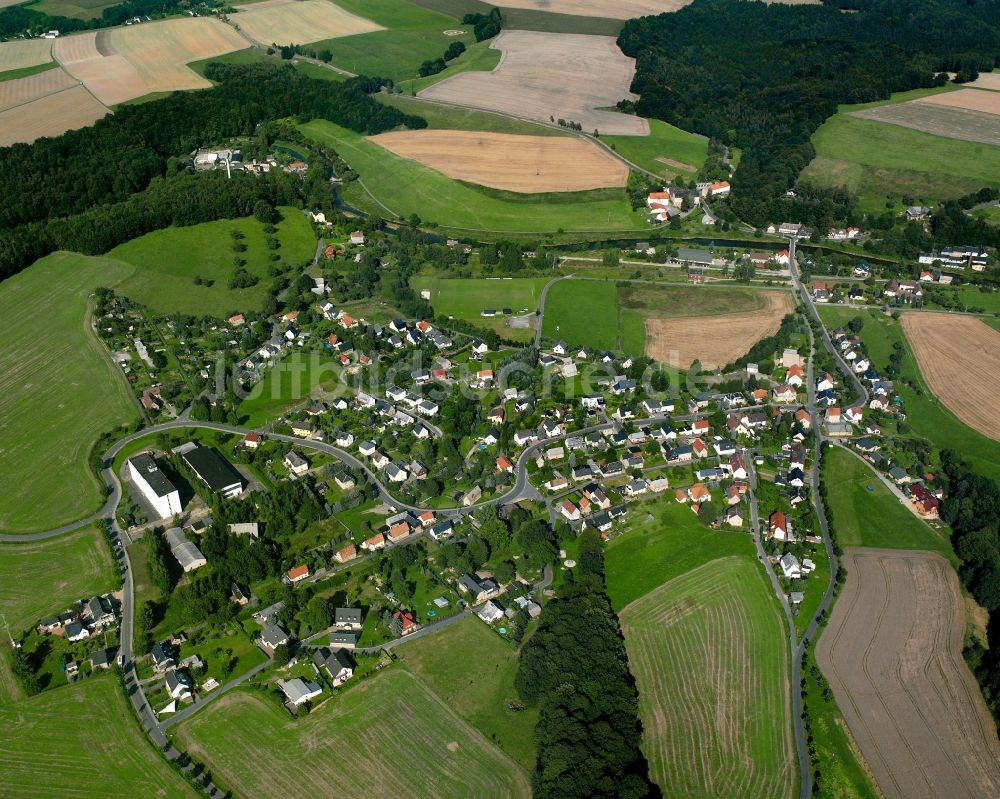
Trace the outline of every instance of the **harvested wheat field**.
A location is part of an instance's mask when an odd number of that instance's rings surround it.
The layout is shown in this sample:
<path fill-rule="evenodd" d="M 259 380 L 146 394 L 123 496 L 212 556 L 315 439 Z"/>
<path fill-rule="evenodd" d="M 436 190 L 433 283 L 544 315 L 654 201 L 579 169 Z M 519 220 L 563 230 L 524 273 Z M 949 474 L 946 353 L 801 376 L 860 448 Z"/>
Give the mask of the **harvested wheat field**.
<path fill-rule="evenodd" d="M 52 40 L 33 39 L 31 40 L 17 40 L 5 42 L 0 42 L 0 72 L 7 71 L 45 64 L 52 60 Z"/>
<path fill-rule="evenodd" d="M 902 314 L 902 324 L 923 376 L 933 394 L 964 423 L 993 439 L 1000 440 L 1000 333 L 972 316 L 939 313 L 910 312 Z"/>
<path fill-rule="evenodd" d="M 932 95 L 914 100 L 917 104 L 942 106 L 997 115 L 1000 114 L 1000 93 L 973 89 L 961 89 L 961 90 Z"/>
<path fill-rule="evenodd" d="M 0 82 L 0 111 L 26 104 L 45 96 L 76 86 L 78 82 L 61 69 L 55 68 L 23 78 Z"/>
<path fill-rule="evenodd" d="M 743 797 L 747 799 L 790 799 L 796 786 L 795 761 L 791 735 L 788 660 L 783 621 L 761 568 L 749 557 L 732 556 L 714 560 L 667 582 L 626 606 L 620 614 L 629 659 L 639 690 L 639 713 L 643 726 L 642 748 L 649 762 L 651 776 L 670 799 L 713 797 Z"/>
<path fill-rule="evenodd" d="M 551 192 L 570 192 L 607 187 L 623 187 L 627 184 L 628 168 L 593 143 L 574 137 L 531 136 L 456 130 L 416 130 L 384 133 L 368 138 L 394 154 L 420 162 L 452 178 L 495 188 L 524 193 Z"/>
<path fill-rule="evenodd" d="M 67 131 L 87 126 L 108 114 L 109 110 L 90 94 L 84 87 L 77 85 L 19 106 L 0 112 L 0 147 L 20 142 L 32 142 L 39 138 L 47 136 L 57 136 Z"/>
<path fill-rule="evenodd" d="M 980 89 L 1000 91 L 1000 71 L 995 71 L 990 73 L 980 73 L 978 78 L 970 83 L 966 84 L 966 86 Z"/>
<path fill-rule="evenodd" d="M 916 100 L 850 112 L 854 116 L 900 126 L 943 137 L 996 145 L 1000 145 L 1000 126 L 995 115 L 982 112 L 951 107 L 919 104 Z"/>
<path fill-rule="evenodd" d="M 484 109 L 545 122 L 554 118 L 579 123 L 588 134 L 596 130 L 603 134 L 644 136 L 650 133 L 646 119 L 599 109 L 615 106 L 621 99 L 637 97 L 629 91 L 636 63 L 620 51 L 613 37 L 576 34 L 559 34 L 504 29 L 489 46 L 502 52 L 501 60 L 492 72 L 470 71 L 452 76 L 419 92 L 418 97 L 469 107 Z"/>
<path fill-rule="evenodd" d="M 996 729 L 974 679 L 961 655 L 965 622 L 963 601 L 955 572 L 943 557 L 931 552 L 849 548 L 844 553 L 847 583 L 817 646 L 817 660 L 831 686 L 848 726 L 886 799 L 979 799 L 1000 794 L 1000 749 Z"/>
<path fill-rule="evenodd" d="M 646 318 L 645 323 L 645 354 L 656 361 L 685 368 L 697 360 L 705 367 L 723 367 L 745 354 L 754 342 L 777 331 L 783 318 L 794 310 L 792 295 L 787 292 L 767 291 L 760 293 L 766 303 L 759 312 L 664 318 Z"/>
<path fill-rule="evenodd" d="M 382 26 L 347 11 L 327 0 L 287 0 L 287 2 L 265 3 L 238 7 L 240 12 L 231 18 L 242 31 L 256 41 L 266 44 L 298 44 L 383 30 Z"/>

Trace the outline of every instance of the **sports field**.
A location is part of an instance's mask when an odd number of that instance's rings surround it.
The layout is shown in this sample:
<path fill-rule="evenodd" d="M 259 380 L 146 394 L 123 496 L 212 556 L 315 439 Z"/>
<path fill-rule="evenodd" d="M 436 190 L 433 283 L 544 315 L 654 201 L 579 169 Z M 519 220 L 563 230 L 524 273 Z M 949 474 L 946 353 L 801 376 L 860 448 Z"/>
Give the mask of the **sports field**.
<path fill-rule="evenodd" d="M 616 286 L 610 282 L 573 280 L 560 280 L 551 287 L 547 293 L 543 319 L 543 335 L 549 338 L 564 340 L 572 346 L 586 346 L 602 350 L 616 350 L 620 348 L 619 319 Z"/>
<path fill-rule="evenodd" d="M 858 546 L 907 549 L 923 549 L 936 551 L 953 558 L 946 530 L 935 530 L 918 517 L 893 494 L 866 463 L 849 451 L 836 446 L 826 450 L 823 457 L 822 476 L 827 488 L 827 502 L 833 514 L 834 535 L 841 547 Z"/>
<path fill-rule="evenodd" d="M 902 314 L 902 325 L 923 375 L 933 393 L 963 422 L 994 440 L 1000 440 L 1000 404 L 996 399 L 1000 386 L 1000 334 L 975 317 L 941 313 L 911 312 Z"/>
<path fill-rule="evenodd" d="M 648 123 L 650 131 L 648 136 L 619 136 L 601 135 L 599 139 L 634 164 L 669 180 L 679 178 L 688 181 L 695 177 L 707 158 L 708 141 L 705 137 L 685 131 L 660 120 L 650 119 Z"/>
<path fill-rule="evenodd" d="M 504 53 L 500 62 L 493 72 L 465 72 L 430 86 L 419 93 L 421 97 L 471 107 L 479 108 L 547 122 L 561 119 L 579 123 L 588 134 L 595 130 L 609 134 L 645 136 L 650 132 L 645 119 L 602 109 L 611 108 L 623 98 L 636 98 L 629 91 L 636 63 L 621 52 L 614 38 L 576 34 L 552 34 L 533 31 L 504 30 L 493 40 L 492 47 Z"/>
<path fill-rule="evenodd" d="M 961 654 L 964 631 L 964 605 L 957 576 L 947 561 L 933 553 L 889 550 L 847 549 L 843 558 L 848 580 L 816 650 L 817 661 L 828 679 L 849 726 L 886 799 L 907 799 L 918 796 L 945 799 L 976 799 L 1000 792 L 1000 747 L 994 722 L 985 706 L 979 688 Z"/>
<path fill-rule="evenodd" d="M 448 229 L 457 231 L 536 232 L 595 230 L 604 231 L 648 230 L 645 214 L 633 212 L 622 189 L 608 189 L 584 193 L 523 195 L 472 186 L 449 178 L 436 171 L 410 160 L 395 156 L 358 134 L 323 120 L 314 120 L 299 127 L 306 136 L 335 149 L 361 176 L 360 184 L 347 184 L 344 189 L 348 202 L 388 217 L 408 217 L 415 213 L 425 222 L 435 222 Z"/>
<path fill-rule="evenodd" d="M 535 751 L 533 735 L 537 717 L 537 708 L 511 710 L 506 703 L 518 698 L 513 682 L 519 665 L 515 647 L 477 619 L 469 617 L 431 636 L 413 641 L 395 650 L 404 667 L 414 674 L 455 712 L 517 761 L 527 773 L 534 767 Z M 467 657 L 468 652 L 476 652 L 474 659 Z"/>
<path fill-rule="evenodd" d="M 299 208 L 281 207 L 283 220 L 277 224 L 280 247 L 277 251 L 268 249 L 262 224 L 252 217 L 233 220 L 221 220 L 155 231 L 116 247 L 109 255 L 138 267 L 119 287 L 122 294 L 159 312 L 182 311 L 189 314 L 227 317 L 233 312 L 259 309 L 266 293 L 271 254 L 276 252 L 285 263 L 298 267 L 312 259 L 317 240 L 310 224 Z M 246 260 L 246 271 L 261 278 L 257 285 L 241 289 L 230 289 L 227 284 L 233 272 L 232 230 L 240 231 L 247 249 L 238 255 Z M 203 279 L 202 285 L 194 285 L 196 275 Z M 204 284 L 207 280 L 215 281 L 211 286 Z M 191 258 L 190 253 L 198 253 L 198 258 Z"/>
<path fill-rule="evenodd" d="M 0 502 L 0 530 L 17 533 L 45 530 L 77 519 L 95 511 L 100 503 L 101 489 L 86 464 L 91 445 L 101 433 L 138 416 L 124 380 L 93 333 L 87 315 L 88 297 L 96 286 L 113 286 L 132 274 L 131 266 L 110 258 L 91 258 L 70 253 L 55 253 L 0 284 L 0 307 L 13 310 L 0 316 L 0 410 Z"/>
<path fill-rule="evenodd" d="M 711 561 L 667 582 L 623 609 L 620 616 L 632 671 L 639 689 L 639 713 L 643 726 L 642 748 L 650 764 L 651 776 L 669 797 L 792 797 L 797 785 L 794 751 L 791 735 L 789 667 L 783 620 L 763 571 L 753 557 L 732 556 Z"/>
<path fill-rule="evenodd" d="M 291 783 L 303 795 L 327 795 L 332 784 L 345 796 L 369 795 L 419 799 L 430 796 L 465 797 L 529 797 L 528 779 L 517 765 L 457 715 L 415 677 L 405 671 L 395 670 L 367 679 L 302 719 L 292 720 L 285 711 L 248 692 L 228 694 L 181 724 L 177 734 L 189 753 L 212 764 L 213 772 L 238 795 L 267 799 L 287 796 Z"/>
<path fill-rule="evenodd" d="M 188 782 L 169 766 L 162 754 L 156 751 L 140 728 L 117 680 L 111 676 L 100 676 L 21 700 L 5 702 L 0 694 L 0 727 L 5 732 L 0 738 L 0 794 L 7 799 L 25 799 L 41 797 L 73 797 L 77 799 L 107 799 L 111 797 L 143 797 L 171 799 L 198 795 Z M 0 681 L 9 674 L 6 663 L 0 661 Z"/>
<path fill-rule="evenodd" d="M 600 188 L 626 186 L 629 170 L 625 165 L 589 141 L 574 137 L 531 136 L 452 130 L 389 131 L 370 138 L 373 142 L 401 157 L 417 161 L 455 179 L 513 192 L 527 193 L 583 191 Z"/>
<path fill-rule="evenodd" d="M 958 140 L 869 119 L 858 118 L 851 112 L 880 107 L 886 104 L 869 104 L 860 106 L 842 106 L 840 112 L 822 125 L 812 138 L 817 155 L 799 178 L 824 186 L 843 186 L 857 193 L 863 210 L 883 211 L 887 194 L 911 196 L 927 204 L 968 193 L 991 183 L 1000 172 L 1000 148 L 979 142 Z M 930 96 L 930 92 L 909 92 L 894 96 L 893 102 Z"/>
<path fill-rule="evenodd" d="M 380 25 L 344 10 L 339 6 L 327 0 L 267 0 L 265 2 L 242 6 L 236 6 L 239 11 L 232 19 L 241 31 L 262 44 L 302 44 L 315 41 L 367 33 L 384 29 Z"/>
<path fill-rule="evenodd" d="M 485 309 L 499 310 L 510 307 L 514 314 L 532 313 L 537 309 L 542 288 L 549 279 L 544 277 L 503 279 L 499 278 L 455 279 L 414 276 L 409 280 L 414 291 L 431 290 L 430 301 L 436 313 L 451 316 L 480 324 L 490 320 L 481 318 L 481 312 Z"/>
<path fill-rule="evenodd" d="M 881 370 L 888 364 L 893 345 L 898 343 L 905 351 L 901 376 L 919 387 L 916 391 L 900 379 L 895 382 L 896 390 L 902 398 L 907 416 L 906 421 L 916 434 L 929 439 L 940 449 L 951 448 L 960 451 L 974 471 L 1000 481 L 1000 444 L 963 423 L 939 400 L 932 394 L 920 371 L 900 323 L 876 311 L 827 307 L 820 307 L 820 314 L 828 328 L 846 324 L 854 316 L 861 316 L 865 321 L 860 336 L 876 367 Z"/>
<path fill-rule="evenodd" d="M 0 544 L 0 612 L 15 635 L 44 616 L 64 610 L 71 602 L 115 589 L 117 581 L 116 571 L 102 533 L 93 527 L 47 541 L 13 544 Z"/>

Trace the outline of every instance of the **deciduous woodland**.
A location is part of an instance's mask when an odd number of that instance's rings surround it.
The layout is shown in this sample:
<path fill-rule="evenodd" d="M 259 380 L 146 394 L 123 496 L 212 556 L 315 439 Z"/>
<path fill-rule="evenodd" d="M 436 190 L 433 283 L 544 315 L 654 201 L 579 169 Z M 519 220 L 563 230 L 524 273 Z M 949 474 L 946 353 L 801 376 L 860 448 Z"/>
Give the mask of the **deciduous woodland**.
<path fill-rule="evenodd" d="M 1000 52 L 1000 2 L 991 0 L 970 4 L 962 0 L 928 0 L 902 4 L 894 0 L 835 0 L 823 6 L 794 6 L 714 0 L 700 0 L 678 12 L 628 21 L 618 40 L 623 52 L 638 59 L 633 90 L 642 96 L 634 106 L 640 115 L 654 117 L 744 149 L 733 183 L 732 210 L 741 218 L 760 226 L 776 219 L 791 218 L 824 229 L 854 213 L 853 199 L 845 192 L 797 186 L 793 197 L 786 195 L 815 154 L 809 139 L 823 121 L 834 114 L 839 103 L 867 102 L 887 98 L 892 92 L 928 86 L 943 81 L 942 71 L 964 71 L 971 77 L 978 69 L 992 69 Z"/>

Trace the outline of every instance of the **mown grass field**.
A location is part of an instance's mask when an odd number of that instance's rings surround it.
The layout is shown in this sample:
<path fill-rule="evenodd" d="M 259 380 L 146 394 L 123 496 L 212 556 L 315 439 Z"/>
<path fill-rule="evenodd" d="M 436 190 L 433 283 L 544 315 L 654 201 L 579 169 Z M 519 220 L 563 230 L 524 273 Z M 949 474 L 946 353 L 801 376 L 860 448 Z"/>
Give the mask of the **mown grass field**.
<path fill-rule="evenodd" d="M 800 176 L 801 180 L 824 186 L 843 186 L 858 194 L 861 210 L 876 212 L 884 210 L 887 193 L 899 200 L 903 195 L 921 200 L 926 204 L 962 195 L 993 183 L 1000 170 L 1000 148 L 985 144 L 942 137 L 890 124 L 849 116 L 849 112 L 887 104 L 887 102 L 840 106 L 839 113 L 825 122 L 811 138 L 817 155 Z M 942 89 L 897 93 L 888 103 L 903 102 L 942 91 Z"/>
<path fill-rule="evenodd" d="M 916 516 L 883 484 L 870 467 L 853 454 L 840 447 L 831 447 L 823 456 L 822 475 L 827 488 L 827 500 L 833 515 L 834 536 L 841 547 L 857 546 L 900 549 L 924 549 L 939 552 L 950 559 L 954 558 L 946 530 L 936 531 Z"/>
<path fill-rule="evenodd" d="M 373 96 L 377 101 L 397 108 L 405 113 L 425 118 L 430 129 L 469 130 L 502 133 L 542 136 L 567 136 L 571 134 L 562 130 L 528 121 L 507 117 L 491 112 L 436 103 L 402 94 L 392 94 L 380 93 Z"/>
<path fill-rule="evenodd" d="M 688 132 L 659 120 L 649 119 L 650 135 L 642 137 L 632 136 L 600 136 L 600 140 L 628 160 L 645 169 L 668 179 L 681 178 L 687 181 L 693 179 L 707 158 L 708 141 L 705 137 Z M 673 164 L 666 163 L 660 158 L 678 162 Z"/>
<path fill-rule="evenodd" d="M 748 535 L 732 531 L 712 530 L 700 522 L 689 506 L 675 503 L 669 495 L 663 499 L 640 507 L 633 515 L 634 520 L 627 531 L 614 538 L 606 548 L 606 580 L 609 595 L 616 612 L 664 583 L 712 560 L 731 555 L 753 556 L 753 546 Z M 646 511 L 652 518 L 647 520 L 639 516 Z"/>
<path fill-rule="evenodd" d="M 398 157 L 356 133 L 322 120 L 314 120 L 299 127 L 306 136 L 335 149 L 360 175 L 361 181 L 344 185 L 344 193 L 349 203 L 383 216 L 408 218 L 415 213 L 425 222 L 435 222 L 445 229 L 463 231 L 544 233 L 555 231 L 591 230 L 613 232 L 648 230 L 645 214 L 632 212 L 623 189 L 603 189 L 587 192 L 525 195 L 488 189 L 449 178 L 414 161 Z"/>
<path fill-rule="evenodd" d="M 115 286 L 134 272 L 132 266 L 110 258 L 92 258 L 71 253 L 54 253 L 0 284 L 0 307 L 8 310 L 0 318 L 0 417 L 0 530 L 16 533 L 46 530 L 95 512 L 101 501 L 100 485 L 87 466 L 89 450 L 100 434 L 138 416 L 125 382 L 89 326 L 88 298 L 97 286 Z"/>
<path fill-rule="evenodd" d="M 488 279 L 484 278 L 462 279 L 434 278 L 415 276 L 410 279 L 411 287 L 418 292 L 428 288 L 431 293 L 430 301 L 436 314 L 442 314 L 471 322 L 479 326 L 496 330 L 501 336 L 529 338 L 533 335 L 533 329 L 507 328 L 503 317 L 482 317 L 480 312 L 490 308 L 498 312 L 505 308 L 510 308 L 514 315 L 532 314 L 538 309 L 541 292 L 548 278 Z"/>
<path fill-rule="evenodd" d="M 859 334 L 877 369 L 884 371 L 895 342 L 904 347 L 906 352 L 903 362 L 901 375 L 919 387 L 919 392 L 900 381 L 895 382 L 896 390 L 903 400 L 907 423 L 917 435 L 925 437 L 941 449 L 954 449 L 960 452 L 975 471 L 996 480 L 1000 480 L 1000 444 L 966 425 L 933 396 L 925 383 L 899 322 L 876 311 L 829 307 L 819 309 L 825 325 L 831 328 L 846 324 L 852 317 L 860 315 L 864 320 L 864 326 Z"/>
<path fill-rule="evenodd" d="M 1000 205 L 992 205 L 973 210 L 971 214 L 974 218 L 981 219 L 994 226 L 1000 226 Z"/>
<path fill-rule="evenodd" d="M 346 10 L 384 26 L 384 30 L 316 42 L 309 46 L 318 51 L 328 48 L 333 54 L 332 64 L 356 74 L 378 75 L 398 81 L 418 76 L 418 68 L 423 61 L 439 59 L 451 43 L 462 40 L 467 47 L 476 42 L 469 26 L 462 26 L 459 20 L 403 0 L 339 0 L 337 4 Z M 444 30 L 464 30 L 469 32 L 460 36 L 445 36 Z"/>
<path fill-rule="evenodd" d="M 791 797 L 797 787 L 795 761 L 790 727 L 789 666 L 783 620 L 763 571 L 752 555 L 715 559 L 668 581 L 628 606 L 620 613 L 631 668 L 639 688 L 639 714 L 643 724 L 642 748 L 650 764 L 650 774 L 668 797 Z"/>
<path fill-rule="evenodd" d="M 113 676 L 100 676 L 24 699 L 5 701 L 0 692 L 0 725 L 4 732 L 0 739 L 0 795 L 10 799 L 60 796 L 81 799 L 106 799 L 110 797 L 147 797 L 165 799 L 197 796 L 196 792 L 151 745 L 139 726 L 118 682 Z M 10 677 L 4 654 L 0 658 L 0 684 Z"/>
<path fill-rule="evenodd" d="M 573 346 L 587 346 L 603 350 L 615 350 L 619 348 L 617 289 L 612 282 L 569 280 L 558 280 L 547 293 L 543 319 L 543 334 L 549 338 L 565 340 Z"/>
<path fill-rule="evenodd" d="M 263 380 L 254 387 L 238 409 L 242 424 L 255 427 L 273 419 L 291 407 L 306 400 L 315 390 L 322 392 L 333 390 L 339 383 L 343 370 L 332 357 L 312 351 L 307 353 L 293 352 L 268 371 Z"/>
<path fill-rule="evenodd" d="M 429 86 L 463 72 L 470 71 L 491 71 L 497 66 L 501 58 L 501 52 L 490 46 L 492 39 L 483 41 L 467 43 L 467 50 L 458 57 L 448 62 L 446 69 L 433 75 L 403 81 L 398 85 L 408 94 L 416 94 Z M 472 26 L 465 26 L 466 30 Z"/>
<path fill-rule="evenodd" d="M 152 232 L 117 247 L 110 252 L 112 256 L 138 267 L 119 287 L 120 293 L 161 313 L 180 311 L 188 314 L 227 317 L 233 312 L 260 309 L 269 281 L 268 270 L 272 253 L 278 254 L 281 261 L 297 267 L 310 261 L 315 252 L 316 238 L 308 219 L 297 208 L 285 207 L 280 209 L 283 216 L 275 236 L 281 244 L 278 250 L 271 250 L 266 246 L 263 225 L 252 217 L 230 220 L 221 220 L 183 227 L 172 227 Z M 254 287 L 231 290 L 227 285 L 234 271 L 233 258 L 238 255 L 246 261 L 246 271 L 260 279 Z M 246 250 L 238 254 L 232 249 L 234 229 L 241 232 Z M 197 275 L 204 281 L 215 281 L 212 285 L 196 285 L 194 279 Z"/>
<path fill-rule="evenodd" d="M 117 572 L 102 533 L 94 527 L 44 541 L 0 545 L 0 611 L 14 636 L 43 617 L 65 610 L 71 602 L 115 589 L 118 583 Z"/>
<path fill-rule="evenodd" d="M 455 712 L 508 754 L 530 774 L 535 762 L 534 729 L 537 719 L 537 708 L 514 711 L 507 707 L 507 701 L 518 699 L 513 680 L 519 667 L 515 648 L 476 618 L 469 617 L 432 636 L 417 640 L 395 650 L 405 668 L 417 676 Z"/>
<path fill-rule="evenodd" d="M 529 797 L 528 780 L 518 766 L 465 722 L 410 673 L 395 669 L 367 680 L 312 712 L 307 718 L 294 720 L 280 707 L 244 691 L 225 696 L 179 726 L 177 734 L 188 752 L 212 764 L 212 771 L 238 795 L 267 799 L 287 796 L 289 784 L 303 795 L 327 795 L 334 784 L 343 796 L 388 796 L 418 799 L 433 796 L 477 798 L 486 796 Z"/>

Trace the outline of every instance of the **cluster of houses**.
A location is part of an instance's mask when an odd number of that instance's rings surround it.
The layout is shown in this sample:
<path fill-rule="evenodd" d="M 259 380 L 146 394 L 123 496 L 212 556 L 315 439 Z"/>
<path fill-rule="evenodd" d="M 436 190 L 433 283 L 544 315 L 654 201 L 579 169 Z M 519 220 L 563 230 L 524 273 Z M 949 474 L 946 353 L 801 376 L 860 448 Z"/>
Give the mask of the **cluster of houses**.
<path fill-rule="evenodd" d="M 444 540 L 453 534 L 453 523 L 449 520 L 437 521 L 433 511 L 427 510 L 418 515 L 407 511 L 398 512 L 386 518 L 385 522 L 375 533 L 360 544 L 360 548 L 367 552 L 374 552 L 405 541 L 413 535 L 426 532 L 435 540 Z"/>
<path fill-rule="evenodd" d="M 37 626 L 39 632 L 46 635 L 58 635 L 75 644 L 116 625 L 118 621 L 117 602 L 111 594 L 95 596 L 73 608 L 59 614 L 42 618 Z"/>
<path fill-rule="evenodd" d="M 217 170 L 226 171 L 229 176 L 234 172 L 245 172 L 259 175 L 268 173 L 275 169 L 289 173 L 304 176 L 307 170 L 307 163 L 298 159 L 282 165 L 274 155 L 269 154 L 259 161 L 255 158 L 245 162 L 241 149 L 235 148 L 219 148 L 217 149 L 197 149 L 190 154 L 190 164 L 197 171 L 210 171 Z"/>
<path fill-rule="evenodd" d="M 945 246 L 934 252 L 920 253 L 918 257 L 918 263 L 922 265 L 937 265 L 959 269 L 970 269 L 976 272 L 986 271 L 992 251 L 989 247 L 966 245 L 964 246 Z"/>

